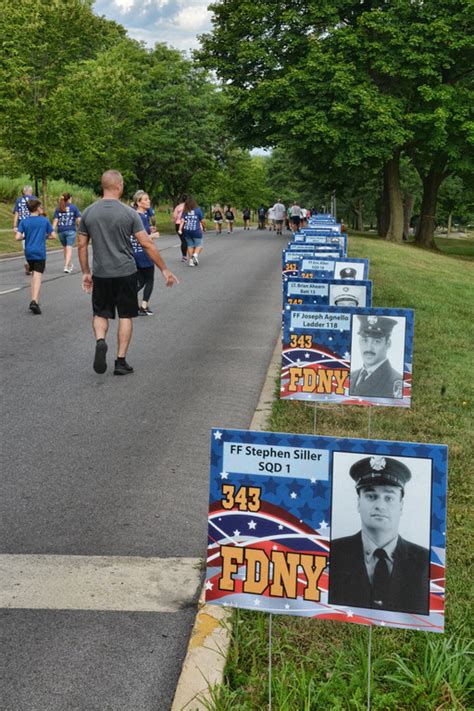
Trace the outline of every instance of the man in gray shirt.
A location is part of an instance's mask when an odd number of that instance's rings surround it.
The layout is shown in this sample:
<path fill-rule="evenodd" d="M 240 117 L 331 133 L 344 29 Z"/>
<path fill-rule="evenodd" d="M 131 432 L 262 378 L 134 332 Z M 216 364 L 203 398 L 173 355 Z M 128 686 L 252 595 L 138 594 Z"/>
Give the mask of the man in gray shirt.
<path fill-rule="evenodd" d="M 117 310 L 119 321 L 117 337 L 118 347 L 114 370 L 114 375 L 125 375 L 133 372 L 133 368 L 125 361 L 132 334 L 132 319 L 138 315 L 137 287 L 137 271 L 130 238 L 133 234 L 149 257 L 161 271 L 169 288 L 179 281 L 167 268 L 165 263 L 145 229 L 137 212 L 119 201 L 123 191 L 123 177 L 118 171 L 108 170 L 101 176 L 103 198 L 90 206 L 83 213 L 78 232 L 78 254 L 82 272 L 82 288 L 87 293 L 92 293 L 93 319 L 93 328 L 96 339 L 96 346 L 93 367 L 96 373 L 104 373 L 107 367 L 106 358 L 107 349 L 106 338 L 110 319 L 114 319 Z M 93 257 L 92 275 L 89 267 L 88 252 L 88 242 L 92 243 Z"/>

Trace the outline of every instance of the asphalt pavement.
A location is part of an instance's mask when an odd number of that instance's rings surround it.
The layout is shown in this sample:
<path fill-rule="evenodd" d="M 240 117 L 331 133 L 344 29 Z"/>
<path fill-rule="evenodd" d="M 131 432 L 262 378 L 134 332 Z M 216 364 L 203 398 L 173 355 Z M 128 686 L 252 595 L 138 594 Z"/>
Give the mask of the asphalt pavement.
<path fill-rule="evenodd" d="M 268 232 L 237 230 L 232 236 L 208 234 L 200 265 L 192 269 L 181 262 L 176 237 L 161 237 L 156 244 L 181 283 L 167 290 L 158 271 L 150 305 L 156 315 L 136 319 L 128 359 L 136 371 L 122 378 L 112 375 L 116 326 L 111 322 L 107 373 L 98 376 L 92 369 L 94 342 L 91 329 L 90 297 L 82 293 L 79 271 L 63 274 L 61 253 L 49 254 L 40 300 L 43 312 L 39 317 L 29 312 L 29 278 L 23 274 L 22 258 L 0 260 L 0 296 L 2 412 L 2 494 L 0 498 L 0 612 L 2 672 L 0 683 L 0 709 L 7 711 L 107 710 L 162 711 L 170 707 L 196 610 L 206 546 L 210 427 L 248 428 L 279 332 L 281 315 L 280 256 L 287 239 Z"/>

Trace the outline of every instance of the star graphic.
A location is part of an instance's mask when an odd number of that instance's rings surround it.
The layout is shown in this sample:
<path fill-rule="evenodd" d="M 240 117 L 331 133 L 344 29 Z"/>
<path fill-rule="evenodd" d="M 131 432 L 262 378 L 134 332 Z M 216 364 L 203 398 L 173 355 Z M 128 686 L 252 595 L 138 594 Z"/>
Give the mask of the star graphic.
<path fill-rule="evenodd" d="M 223 471 L 220 475 L 221 479 L 228 479 L 229 474 L 228 473 Z"/>
<path fill-rule="evenodd" d="M 385 626 L 386 623 L 383 621 L 381 622 L 381 626 Z"/>
<path fill-rule="evenodd" d="M 303 520 L 307 520 L 311 521 L 313 514 L 313 509 L 307 504 L 309 503 L 305 503 L 303 506 L 298 509 L 298 511 Z"/>
<path fill-rule="evenodd" d="M 265 493 L 268 494 L 276 494 L 277 492 L 278 484 L 274 479 L 270 478 L 265 482 L 264 488 L 265 486 Z"/>
<path fill-rule="evenodd" d="M 325 498 L 326 496 L 327 490 L 327 486 L 325 486 L 323 482 L 319 481 L 315 484 L 313 491 L 314 496 L 318 498 Z"/>
<path fill-rule="evenodd" d="M 284 607 L 286 610 L 290 609 L 290 605 L 288 603 L 284 605 Z"/>
<path fill-rule="evenodd" d="M 350 360 L 350 354 L 347 350 L 344 354 L 343 358 L 346 360 Z"/>
<path fill-rule="evenodd" d="M 311 484 L 315 484 L 317 480 L 315 478 L 311 478 L 310 481 Z"/>
<path fill-rule="evenodd" d="M 279 530 L 283 530 L 283 525 L 279 524 L 278 527 Z"/>
<path fill-rule="evenodd" d="M 290 496 L 292 500 L 293 499 L 296 499 L 297 497 L 297 493 L 295 492 L 291 492 Z"/>
<path fill-rule="evenodd" d="M 239 530 L 237 529 L 233 531 L 233 535 L 237 537 L 241 535 Z"/>
<path fill-rule="evenodd" d="M 277 545 L 273 545 L 272 548 L 272 550 L 278 550 L 278 549 Z"/>
<path fill-rule="evenodd" d="M 260 601 L 257 597 L 254 601 L 254 605 L 257 606 L 261 605 L 260 604 Z"/>
<path fill-rule="evenodd" d="M 205 586 L 206 588 L 206 590 L 212 590 L 213 588 L 213 584 L 210 580 L 208 581 L 207 581 Z"/>
<path fill-rule="evenodd" d="M 218 430 L 212 434 L 214 434 L 215 441 L 216 440 L 221 440 L 222 436 L 223 433 Z"/>
<path fill-rule="evenodd" d="M 319 528 L 322 529 L 327 529 L 328 527 L 328 525 L 325 520 L 324 520 L 319 523 Z"/>
<path fill-rule="evenodd" d="M 353 612 L 350 610 L 349 609 L 346 613 L 347 617 L 352 618 L 353 616 Z"/>
<path fill-rule="evenodd" d="M 306 359 L 310 358 L 310 354 L 308 353 L 306 353 L 305 356 Z"/>
<path fill-rule="evenodd" d="M 255 521 L 251 520 L 252 521 L 248 522 L 248 526 L 250 530 L 255 530 L 257 525 Z"/>

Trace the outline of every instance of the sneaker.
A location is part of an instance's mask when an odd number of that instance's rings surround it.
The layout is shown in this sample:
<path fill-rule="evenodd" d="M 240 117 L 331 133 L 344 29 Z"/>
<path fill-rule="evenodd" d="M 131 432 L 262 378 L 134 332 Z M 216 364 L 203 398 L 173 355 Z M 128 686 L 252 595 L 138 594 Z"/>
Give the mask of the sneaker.
<path fill-rule="evenodd" d="M 107 366 L 106 359 L 106 355 L 108 348 L 105 340 L 101 339 L 96 342 L 95 355 L 93 364 L 93 368 L 96 373 L 101 374 L 105 373 Z"/>
<path fill-rule="evenodd" d="M 73 265 L 71 264 L 64 266 L 64 272 L 67 273 L 71 273 L 73 270 Z"/>
<path fill-rule="evenodd" d="M 143 309 L 144 315 L 149 316 L 153 315 L 153 311 L 148 307 L 147 307 Z"/>
<path fill-rule="evenodd" d="M 190 267 L 194 267 L 195 265 L 194 261 L 193 260 L 192 258 L 190 261 L 189 259 L 188 266 Z"/>
<path fill-rule="evenodd" d="M 30 276 L 31 276 L 31 271 L 28 263 L 25 263 L 24 266 L 25 275 Z"/>
<path fill-rule="evenodd" d="M 32 300 L 30 303 L 29 308 L 34 314 L 38 314 L 37 315 L 42 313 L 39 305 L 36 301 Z"/>
<path fill-rule="evenodd" d="M 124 375 L 129 374 L 134 372 L 133 367 L 128 364 L 125 359 L 121 361 L 115 360 L 114 372 L 113 370 L 114 375 Z"/>
<path fill-rule="evenodd" d="M 195 266 L 198 266 L 199 262 L 197 255 L 193 255 L 192 259 L 194 263 Z"/>
<path fill-rule="evenodd" d="M 139 307 L 138 310 L 138 315 L 141 316 L 147 316 L 146 309 Z"/>
<path fill-rule="evenodd" d="M 181 261 L 182 262 L 186 263 L 188 260 L 186 256 L 182 256 Z"/>

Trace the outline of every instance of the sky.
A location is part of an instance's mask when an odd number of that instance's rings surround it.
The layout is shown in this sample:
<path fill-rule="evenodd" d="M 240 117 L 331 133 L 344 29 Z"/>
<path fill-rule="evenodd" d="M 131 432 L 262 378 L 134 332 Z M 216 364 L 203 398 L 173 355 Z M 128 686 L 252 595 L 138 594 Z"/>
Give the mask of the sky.
<path fill-rule="evenodd" d="M 145 42 L 148 47 L 153 47 L 156 42 L 164 42 L 178 50 L 185 51 L 196 49 L 199 45 L 197 35 L 209 31 L 211 27 L 211 13 L 208 12 L 207 7 L 211 0 L 96 0 L 94 7 L 94 12 L 123 25 L 131 38 Z"/>

